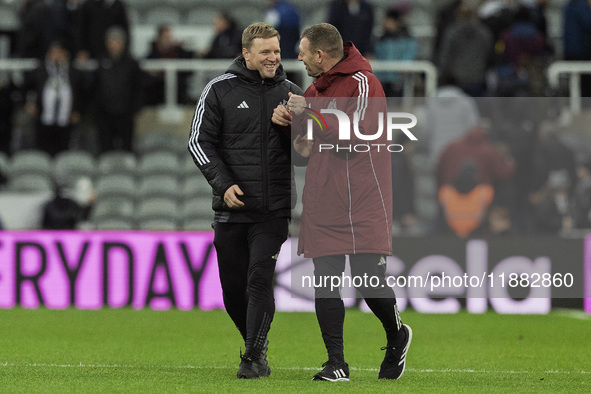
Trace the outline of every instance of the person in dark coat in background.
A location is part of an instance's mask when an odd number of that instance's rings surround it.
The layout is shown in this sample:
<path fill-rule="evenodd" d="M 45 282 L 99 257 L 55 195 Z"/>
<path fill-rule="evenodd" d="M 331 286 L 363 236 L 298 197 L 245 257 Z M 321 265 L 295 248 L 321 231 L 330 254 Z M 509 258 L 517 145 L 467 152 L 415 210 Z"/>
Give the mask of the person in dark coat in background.
<path fill-rule="evenodd" d="M 232 59 L 240 55 L 241 49 L 241 39 L 242 33 L 237 24 L 236 20 L 227 12 L 219 12 L 214 19 L 213 24 L 215 35 L 209 49 L 201 54 L 202 58 L 215 59 L 222 59 L 227 58 Z"/>
<path fill-rule="evenodd" d="M 16 36 L 16 44 L 15 53 L 16 57 L 25 58 L 31 58 L 42 59 L 44 58 L 48 43 L 44 35 L 45 31 L 48 8 L 43 0 L 21 0 L 22 6 L 19 12 L 20 26 Z"/>
<path fill-rule="evenodd" d="M 151 50 L 146 59 L 190 59 L 195 57 L 195 53 L 186 49 L 183 42 L 177 41 L 174 39 L 172 26 L 164 24 L 158 27 L 156 39 L 151 44 Z M 161 70 L 146 72 L 146 80 L 144 90 L 145 105 L 154 105 L 164 103 L 165 99 L 165 72 Z M 186 104 L 190 102 L 187 92 L 188 82 L 191 72 L 183 71 L 177 73 L 177 102 L 181 104 Z"/>
<path fill-rule="evenodd" d="M 563 46 L 564 60 L 581 61 L 586 61 L 591 60 L 591 1 L 587 0 L 570 0 L 565 6 L 563 12 Z M 581 77 L 581 96 L 586 97 L 591 97 L 591 75 L 584 73 Z"/>
<path fill-rule="evenodd" d="M 136 60 L 132 58 L 126 49 L 126 35 L 124 30 L 118 27 L 112 27 L 106 33 L 106 46 L 109 54 L 100 60 L 98 68 L 96 72 L 93 90 L 95 99 L 96 111 L 96 123 L 98 131 L 98 139 L 101 152 L 116 149 L 132 151 L 133 146 L 134 116 L 141 108 L 142 103 L 141 90 L 142 73 Z"/>
<path fill-rule="evenodd" d="M 125 4 L 120 0 L 86 0 L 82 5 L 78 15 L 76 34 L 77 44 L 77 51 L 76 58 L 80 60 L 97 59 L 107 55 L 107 49 L 105 45 L 105 36 L 110 27 L 117 26 L 122 29 L 126 36 L 129 37 L 129 21 Z"/>
<path fill-rule="evenodd" d="M 327 22 L 335 26 L 341 34 L 344 41 L 352 41 L 362 55 L 367 56 L 373 53 L 372 44 L 372 35 L 374 24 L 374 9 L 372 3 L 366 0 L 333 0 L 330 4 Z"/>
<path fill-rule="evenodd" d="M 32 100 L 26 106 L 26 111 L 37 118 L 37 148 L 45 151 L 54 156 L 58 153 L 69 148 L 73 127 L 80 122 L 81 114 L 81 102 L 83 94 L 83 82 L 82 73 L 71 65 L 70 54 L 65 44 L 59 41 L 55 41 L 50 45 L 45 60 L 37 70 L 33 72 L 28 100 Z"/>

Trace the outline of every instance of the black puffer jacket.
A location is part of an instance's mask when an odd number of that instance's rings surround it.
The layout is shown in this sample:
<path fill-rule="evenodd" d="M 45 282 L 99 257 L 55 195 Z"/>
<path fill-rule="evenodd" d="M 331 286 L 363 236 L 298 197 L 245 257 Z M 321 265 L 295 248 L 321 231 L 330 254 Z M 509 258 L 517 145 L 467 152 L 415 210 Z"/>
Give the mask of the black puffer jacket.
<path fill-rule="evenodd" d="M 195 162 L 213 188 L 213 206 L 216 222 L 256 222 L 272 217 L 289 217 L 295 200 L 295 188 L 292 188 L 291 138 L 271 123 L 274 108 L 288 100 L 288 92 L 302 95 L 302 90 L 286 79 L 286 74 L 280 65 L 274 78 L 262 80 L 258 71 L 246 69 L 244 58 L 240 57 L 234 61 L 225 74 L 215 78 L 206 86 L 198 102 L 192 124 L 188 148 Z M 235 183 L 245 194 L 239 198 L 246 204 L 241 209 L 230 209 L 223 201 L 224 192 Z"/>

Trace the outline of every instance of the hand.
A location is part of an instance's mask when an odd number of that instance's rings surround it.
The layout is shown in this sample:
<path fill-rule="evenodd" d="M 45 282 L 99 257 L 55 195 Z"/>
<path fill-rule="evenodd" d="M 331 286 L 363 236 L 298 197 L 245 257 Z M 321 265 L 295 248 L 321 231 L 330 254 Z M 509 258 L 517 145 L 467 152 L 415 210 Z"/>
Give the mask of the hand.
<path fill-rule="evenodd" d="M 308 140 L 306 135 L 298 135 L 294 140 L 293 144 L 295 151 L 303 157 L 307 158 L 311 156 L 314 144 L 314 140 L 312 139 Z"/>
<path fill-rule="evenodd" d="M 238 185 L 235 184 L 227 189 L 224 195 L 224 201 L 228 206 L 228 207 L 232 209 L 236 209 L 244 206 L 244 203 L 240 200 L 239 200 L 237 196 L 243 196 L 244 194 Z"/>
<path fill-rule="evenodd" d="M 290 98 L 289 99 L 287 105 L 288 109 L 293 112 L 297 115 L 300 115 L 307 106 L 306 103 L 305 98 L 302 96 L 296 95 L 290 92 L 288 94 Z"/>
<path fill-rule="evenodd" d="M 278 105 L 274 110 L 273 114 L 272 119 L 271 119 L 273 123 L 283 127 L 292 125 L 291 124 L 291 119 L 292 119 L 290 111 L 284 106 L 282 105 Z"/>

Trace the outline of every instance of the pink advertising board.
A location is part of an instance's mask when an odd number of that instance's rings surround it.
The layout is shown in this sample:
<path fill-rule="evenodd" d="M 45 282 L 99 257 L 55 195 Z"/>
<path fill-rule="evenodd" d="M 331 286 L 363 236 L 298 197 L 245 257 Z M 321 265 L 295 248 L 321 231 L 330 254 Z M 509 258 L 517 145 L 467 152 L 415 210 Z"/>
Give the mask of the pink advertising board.
<path fill-rule="evenodd" d="M 110 232 L 38 231 L 34 232 L 0 232 L 0 308 L 11 308 L 18 305 L 27 308 L 46 307 L 52 309 L 74 307 L 82 309 L 116 308 L 125 306 L 135 308 L 169 309 L 175 307 L 182 310 L 224 308 L 219 280 L 216 255 L 211 232 L 194 233 L 182 232 Z"/>

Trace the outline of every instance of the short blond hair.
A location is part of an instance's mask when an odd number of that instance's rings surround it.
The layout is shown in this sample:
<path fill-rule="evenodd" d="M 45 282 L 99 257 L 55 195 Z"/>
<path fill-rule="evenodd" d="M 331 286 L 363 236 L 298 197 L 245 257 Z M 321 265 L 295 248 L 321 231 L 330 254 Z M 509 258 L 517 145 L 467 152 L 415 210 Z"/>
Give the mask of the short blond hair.
<path fill-rule="evenodd" d="M 277 37 L 278 40 L 280 40 L 280 36 L 278 31 L 272 26 L 264 22 L 258 22 L 250 25 L 244 29 L 242 36 L 242 47 L 249 51 L 255 38 L 268 38 Z"/>

